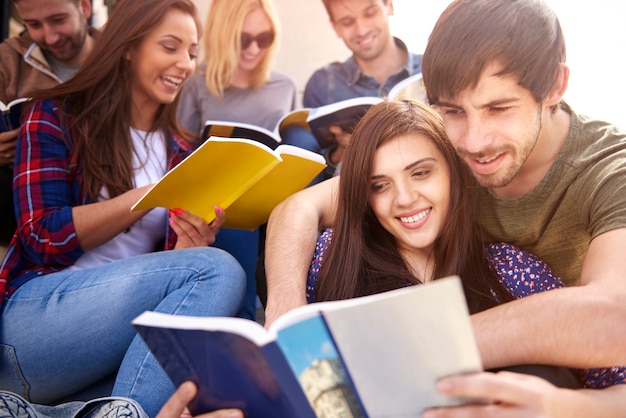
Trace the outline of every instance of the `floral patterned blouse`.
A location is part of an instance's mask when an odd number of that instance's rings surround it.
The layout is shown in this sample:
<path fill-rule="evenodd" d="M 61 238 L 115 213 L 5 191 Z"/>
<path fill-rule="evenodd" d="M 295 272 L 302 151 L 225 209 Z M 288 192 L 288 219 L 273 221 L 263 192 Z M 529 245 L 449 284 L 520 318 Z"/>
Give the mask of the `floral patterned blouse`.
<path fill-rule="evenodd" d="M 565 286 L 547 264 L 537 257 L 511 244 L 505 243 L 497 243 L 486 246 L 485 255 L 491 269 L 497 276 L 503 287 L 516 299 Z M 581 382 L 585 388 L 603 388 L 617 384 L 626 384 L 626 366 L 624 367 L 596 368 L 592 369 L 574 370 Z M 320 268 L 323 262 L 325 254 L 332 240 L 333 233 L 332 229 L 327 229 L 320 236 L 317 241 L 313 258 L 307 278 L 306 295 L 308 303 L 315 302 L 315 291 L 319 277 Z"/>

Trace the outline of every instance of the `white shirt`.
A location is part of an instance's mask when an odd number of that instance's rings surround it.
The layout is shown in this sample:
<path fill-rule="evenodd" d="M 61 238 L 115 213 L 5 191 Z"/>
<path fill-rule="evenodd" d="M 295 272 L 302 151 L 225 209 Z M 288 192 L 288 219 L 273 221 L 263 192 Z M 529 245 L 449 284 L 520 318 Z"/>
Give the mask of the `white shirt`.
<path fill-rule="evenodd" d="M 97 266 L 121 259 L 151 252 L 155 249 L 157 244 L 165 238 L 165 227 L 168 215 L 167 208 L 154 208 L 132 225 L 130 229 L 119 234 L 107 242 L 83 254 L 70 269 L 83 269 Z M 139 187 L 156 182 L 167 172 L 166 140 L 162 131 L 146 133 L 148 132 L 131 129 L 131 136 L 135 152 L 133 156 L 134 179 L 135 187 Z M 101 193 L 101 201 L 109 198 L 104 188 Z"/>

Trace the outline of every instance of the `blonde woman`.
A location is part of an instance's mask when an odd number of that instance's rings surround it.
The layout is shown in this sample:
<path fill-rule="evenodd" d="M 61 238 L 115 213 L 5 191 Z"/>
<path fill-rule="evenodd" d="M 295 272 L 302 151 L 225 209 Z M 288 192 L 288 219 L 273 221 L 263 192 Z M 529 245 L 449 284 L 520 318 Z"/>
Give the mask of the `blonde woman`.
<path fill-rule="evenodd" d="M 203 58 L 198 71 L 189 81 L 183 90 L 178 110 L 179 123 L 197 135 L 201 133 L 207 119 L 250 123 L 272 130 L 280 118 L 294 108 L 296 99 L 296 85 L 289 77 L 272 70 L 275 56 L 278 48 L 279 34 L 278 20 L 273 3 L 269 0 L 213 0 L 206 20 L 203 39 Z M 206 138 L 198 138 L 197 146 Z"/>

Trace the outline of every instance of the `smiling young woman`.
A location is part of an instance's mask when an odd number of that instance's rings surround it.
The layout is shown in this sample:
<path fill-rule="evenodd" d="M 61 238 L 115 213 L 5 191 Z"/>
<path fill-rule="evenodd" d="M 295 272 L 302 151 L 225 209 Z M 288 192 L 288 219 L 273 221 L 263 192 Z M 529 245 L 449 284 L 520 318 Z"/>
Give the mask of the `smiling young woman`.
<path fill-rule="evenodd" d="M 0 343 L 8 357 L 0 361 L 0 389 L 14 392 L 33 402 L 50 404 L 96 384 L 111 375 L 116 376 L 113 394 L 133 398 L 153 417 L 175 389 L 129 323 L 145 309 L 184 315 L 234 315 L 239 311 L 245 287 L 245 275 L 236 260 L 224 251 L 211 247 L 224 219 L 224 213 L 209 225 L 191 213 L 180 211 L 171 216 L 164 208 L 130 213 L 130 207 L 153 183 L 191 151 L 175 118 L 177 95 L 195 68 L 199 34 L 195 6 L 191 0 L 122 0 L 105 26 L 91 54 L 73 78 L 55 88 L 34 95 L 18 138 L 14 184 L 18 227 L 0 271 L 1 335 Z"/>

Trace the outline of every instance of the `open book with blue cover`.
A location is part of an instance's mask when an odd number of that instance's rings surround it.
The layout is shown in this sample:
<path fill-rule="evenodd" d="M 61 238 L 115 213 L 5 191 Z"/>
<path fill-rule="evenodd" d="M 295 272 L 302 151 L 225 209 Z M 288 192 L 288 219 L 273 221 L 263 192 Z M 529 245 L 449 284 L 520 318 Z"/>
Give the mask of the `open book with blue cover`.
<path fill-rule="evenodd" d="M 195 381 L 200 391 L 189 407 L 193 415 L 222 408 L 240 408 L 249 417 L 300 418 L 313 417 L 418 417 L 428 407 L 458 405 L 472 400 L 442 396 L 435 389 L 436 381 L 445 376 L 482 370 L 459 277 L 451 276 L 431 283 L 343 301 L 315 303 L 297 308 L 283 315 L 266 330 L 259 323 L 239 318 L 189 317 L 146 312 L 133 321 L 134 326 L 176 386 L 187 380 Z"/>

